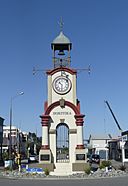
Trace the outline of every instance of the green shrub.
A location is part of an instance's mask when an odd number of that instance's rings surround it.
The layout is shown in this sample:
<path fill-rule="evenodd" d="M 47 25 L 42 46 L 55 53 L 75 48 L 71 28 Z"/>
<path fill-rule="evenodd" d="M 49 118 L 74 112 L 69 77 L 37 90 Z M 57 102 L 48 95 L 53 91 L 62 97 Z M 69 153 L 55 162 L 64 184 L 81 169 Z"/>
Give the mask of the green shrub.
<path fill-rule="evenodd" d="M 91 172 L 91 167 L 89 166 L 87 167 L 86 167 L 84 171 L 85 171 L 85 173 L 89 175 Z"/>
<path fill-rule="evenodd" d="M 7 171 L 12 171 L 13 170 L 11 166 L 7 167 L 5 167 L 4 170 Z"/>
<path fill-rule="evenodd" d="M 46 168 L 44 170 L 45 175 L 49 175 L 49 170 L 50 169 Z"/>
<path fill-rule="evenodd" d="M 119 168 L 119 170 L 125 171 L 126 169 L 125 165 L 121 165 Z"/>
<path fill-rule="evenodd" d="M 3 160 L 8 160 L 9 157 L 7 152 L 3 152 L 3 155 L 2 153 Z"/>
<path fill-rule="evenodd" d="M 103 160 L 105 161 L 102 161 L 100 165 L 100 169 L 107 167 L 110 167 L 111 166 L 111 162 L 109 161 Z"/>
<path fill-rule="evenodd" d="M 104 165 L 100 164 L 99 168 L 102 169 L 106 168 L 105 167 Z"/>

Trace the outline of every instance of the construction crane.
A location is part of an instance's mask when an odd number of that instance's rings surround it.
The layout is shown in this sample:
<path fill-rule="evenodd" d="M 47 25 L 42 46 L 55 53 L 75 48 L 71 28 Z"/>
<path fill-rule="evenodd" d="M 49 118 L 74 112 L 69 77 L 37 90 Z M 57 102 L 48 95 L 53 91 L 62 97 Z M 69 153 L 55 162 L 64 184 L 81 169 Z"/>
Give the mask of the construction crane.
<path fill-rule="evenodd" d="M 109 109 L 115 121 L 118 128 L 120 132 L 121 133 L 122 133 L 122 129 L 119 124 L 110 106 L 108 102 L 109 101 L 105 101 L 105 102 Z"/>

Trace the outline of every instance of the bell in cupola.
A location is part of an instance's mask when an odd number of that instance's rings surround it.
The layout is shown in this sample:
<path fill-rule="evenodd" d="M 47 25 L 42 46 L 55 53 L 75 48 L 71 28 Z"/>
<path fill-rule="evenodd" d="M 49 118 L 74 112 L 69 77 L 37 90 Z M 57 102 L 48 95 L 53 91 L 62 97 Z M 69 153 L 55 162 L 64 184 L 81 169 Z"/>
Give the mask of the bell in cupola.
<path fill-rule="evenodd" d="M 64 50 L 59 50 L 58 55 L 65 55 Z"/>

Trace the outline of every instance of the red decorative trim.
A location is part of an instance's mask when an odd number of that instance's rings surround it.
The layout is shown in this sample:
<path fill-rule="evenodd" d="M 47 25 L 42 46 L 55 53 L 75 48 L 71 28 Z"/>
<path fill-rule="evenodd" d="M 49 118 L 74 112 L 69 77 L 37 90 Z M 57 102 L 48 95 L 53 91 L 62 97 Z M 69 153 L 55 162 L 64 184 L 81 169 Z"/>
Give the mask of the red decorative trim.
<path fill-rule="evenodd" d="M 50 118 L 52 118 L 48 115 L 42 115 L 41 117 L 40 115 L 42 126 L 48 126 Z"/>
<path fill-rule="evenodd" d="M 48 106 L 48 102 L 46 101 L 45 100 L 44 106 L 44 110 L 45 112 Z"/>
<path fill-rule="evenodd" d="M 84 145 L 83 144 L 81 145 L 77 145 L 76 149 L 85 149 Z"/>
<path fill-rule="evenodd" d="M 77 109 L 79 108 L 72 103 L 68 101 L 65 101 L 65 105 L 69 107 L 74 111 L 76 115 L 75 114 L 76 124 L 78 126 L 83 126 L 84 121 L 83 119 L 85 115 L 80 114 L 80 109 Z M 60 101 L 58 101 L 53 103 L 46 109 L 46 110 L 44 115 L 40 116 L 42 120 L 42 122 L 41 120 L 42 126 L 48 126 L 50 118 L 50 117 L 49 115 L 52 110 L 56 107 L 60 105 Z"/>
<path fill-rule="evenodd" d="M 49 149 L 49 145 L 42 145 L 41 148 L 41 150 L 45 150 Z"/>
<path fill-rule="evenodd" d="M 77 126 L 83 126 L 84 120 L 83 119 L 85 115 L 79 114 L 77 115 L 75 115 L 76 123 Z"/>
<path fill-rule="evenodd" d="M 44 127 L 44 126 L 48 127 L 48 123 L 45 123 L 41 122 L 42 126 Z"/>
<path fill-rule="evenodd" d="M 77 73 L 78 72 L 74 69 L 72 69 L 64 67 L 58 67 L 60 68 L 56 68 L 52 70 L 50 70 L 46 72 L 48 75 L 52 75 L 58 72 L 63 71 L 69 72 L 71 75 L 72 73 L 72 75 Z"/>
<path fill-rule="evenodd" d="M 77 108 L 79 111 L 80 113 L 80 102 L 78 100 L 77 104 Z"/>
<path fill-rule="evenodd" d="M 69 107 L 74 111 L 76 115 L 80 115 L 80 111 L 78 110 L 77 106 L 76 106 L 70 102 L 69 101 L 65 101 L 65 105 Z M 45 115 L 49 115 L 52 110 L 56 107 L 60 105 L 60 101 L 59 101 L 52 103 L 47 109 L 45 113 Z M 83 115 L 82 114 L 82 116 L 83 116 Z"/>
<path fill-rule="evenodd" d="M 83 123 L 85 122 L 79 123 L 76 121 L 76 125 L 79 126 L 83 126 Z"/>

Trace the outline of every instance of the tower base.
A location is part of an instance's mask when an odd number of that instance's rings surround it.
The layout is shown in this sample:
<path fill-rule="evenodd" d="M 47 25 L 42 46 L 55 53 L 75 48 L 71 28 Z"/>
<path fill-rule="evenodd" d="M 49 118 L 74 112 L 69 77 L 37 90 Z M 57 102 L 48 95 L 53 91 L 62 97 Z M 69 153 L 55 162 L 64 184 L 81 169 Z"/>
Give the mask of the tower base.
<path fill-rule="evenodd" d="M 76 161 L 75 159 L 76 163 L 85 163 L 86 157 L 87 159 L 85 149 L 76 149 L 75 151 Z"/>
<path fill-rule="evenodd" d="M 43 164 L 47 164 L 51 163 L 51 153 L 50 149 L 40 149 L 39 156 L 39 163 Z"/>

